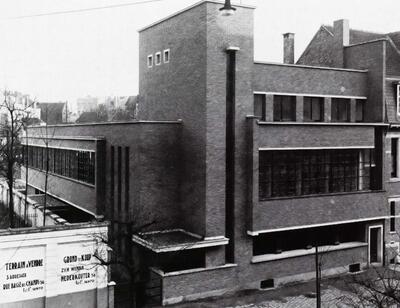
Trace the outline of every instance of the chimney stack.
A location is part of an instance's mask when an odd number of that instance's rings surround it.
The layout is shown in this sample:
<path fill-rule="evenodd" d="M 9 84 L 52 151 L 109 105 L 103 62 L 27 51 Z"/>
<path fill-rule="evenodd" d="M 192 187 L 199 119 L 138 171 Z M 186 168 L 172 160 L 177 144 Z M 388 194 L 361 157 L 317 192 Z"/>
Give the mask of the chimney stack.
<path fill-rule="evenodd" d="M 294 64 L 294 38 L 295 34 L 293 33 L 285 33 L 284 35 L 283 33 L 284 43 L 284 63 L 287 64 Z"/>
<path fill-rule="evenodd" d="M 338 20 L 334 21 L 334 30 L 333 30 L 335 38 L 337 39 L 342 46 L 348 46 L 350 43 L 350 37 L 349 20 L 345 19 L 340 19 L 342 20 Z"/>

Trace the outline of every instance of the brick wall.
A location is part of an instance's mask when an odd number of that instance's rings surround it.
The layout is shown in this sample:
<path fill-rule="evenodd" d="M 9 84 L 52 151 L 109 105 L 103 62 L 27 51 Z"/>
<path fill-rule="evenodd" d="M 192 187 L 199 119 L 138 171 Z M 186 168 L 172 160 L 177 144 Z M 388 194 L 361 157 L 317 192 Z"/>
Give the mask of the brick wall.
<path fill-rule="evenodd" d="M 321 27 L 317 32 L 303 53 L 298 60 L 297 63 L 298 64 L 318 66 L 334 67 L 334 50 L 332 47 L 334 39 L 333 34 L 328 31 L 325 27 Z"/>
<path fill-rule="evenodd" d="M 365 108 L 365 120 L 368 122 L 383 122 L 385 118 L 384 110 L 385 92 L 384 82 L 386 73 L 385 52 L 385 48 L 386 42 L 381 40 L 373 42 L 345 47 L 345 67 L 357 69 L 368 69 L 368 93 L 367 97 L 368 97 Z"/>
<path fill-rule="evenodd" d="M 140 119 L 161 120 L 169 119 L 174 120 L 180 118 L 184 120 L 182 131 L 183 144 L 181 161 L 183 182 L 181 187 L 182 223 L 184 228 L 193 232 L 201 234 L 205 234 L 205 209 L 206 163 L 206 75 L 207 61 L 206 57 L 207 37 L 206 5 L 200 5 L 144 30 L 139 33 L 139 71 L 140 75 L 139 86 L 139 93 L 145 103 L 140 108 L 139 115 Z M 170 63 L 147 68 L 147 55 L 170 48 Z"/>
<path fill-rule="evenodd" d="M 267 201 L 261 201 L 253 203 L 253 222 L 251 231 L 268 230 L 278 228 L 282 228 L 315 224 L 327 223 L 370 218 L 382 217 L 387 215 L 385 204 L 385 195 L 382 191 L 378 193 L 335 194 L 324 196 L 319 196 L 299 198 L 285 198 Z"/>
<path fill-rule="evenodd" d="M 323 69 L 308 67 L 301 67 L 273 64 L 262 64 L 256 63 L 254 66 L 253 75 L 254 91 L 276 92 L 287 93 L 301 93 L 327 95 L 366 96 L 368 91 L 367 84 L 367 73 L 363 72 L 358 72 L 329 69 Z"/>
<path fill-rule="evenodd" d="M 104 207 L 107 219 L 118 218 L 122 220 L 135 219 L 144 224 L 154 222 L 149 229 L 180 227 L 181 214 L 179 206 L 178 188 L 180 184 L 180 171 L 179 167 L 180 155 L 180 123 L 174 122 L 133 122 L 131 123 L 122 123 L 54 126 L 54 136 L 102 136 L 105 140 L 105 163 L 96 166 L 104 168 L 104 172 L 98 170 L 99 175 L 103 174 L 105 180 L 103 184 L 96 182 L 100 187 L 93 187 L 53 175 L 49 177 L 49 193 L 76 204 L 91 211 L 95 211 L 97 206 Z M 111 198 L 111 146 L 114 146 L 114 199 Z M 118 201 L 118 147 L 121 147 L 121 196 Z M 129 186 L 125 185 L 125 147 L 129 147 Z M 38 185 L 39 182 L 43 183 L 43 172 L 31 170 L 31 181 Z M 40 134 L 40 129 L 30 128 L 30 135 Z M 102 198 L 95 194 L 96 189 L 104 194 Z M 126 200 L 126 189 L 130 190 Z M 58 146 L 63 146 L 60 140 Z M 40 181 L 35 180 L 35 174 Z M 96 213 L 101 215 L 101 211 Z"/>

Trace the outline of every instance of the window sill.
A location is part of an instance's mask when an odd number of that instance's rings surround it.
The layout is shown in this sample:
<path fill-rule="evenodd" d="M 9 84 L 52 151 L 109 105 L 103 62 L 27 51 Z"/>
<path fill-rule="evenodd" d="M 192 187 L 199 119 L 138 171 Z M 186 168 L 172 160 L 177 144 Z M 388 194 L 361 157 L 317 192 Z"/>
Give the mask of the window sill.
<path fill-rule="evenodd" d="M 309 249 L 300 249 L 288 251 L 283 252 L 279 254 L 269 254 L 254 256 L 252 257 L 251 262 L 252 264 L 266 262 L 291 258 L 315 254 L 315 247 Z M 368 246 L 368 244 L 363 242 L 347 242 L 349 243 L 344 243 L 337 245 L 331 245 L 319 246 L 319 252 L 322 253 L 348 249 L 361 247 Z"/>
<path fill-rule="evenodd" d="M 167 277 L 184 275 L 197 273 L 216 270 L 234 268 L 232 267 L 237 267 L 237 264 L 231 263 L 227 263 L 227 264 L 219 266 L 214 267 L 200 268 L 196 268 L 178 271 L 170 272 L 165 272 L 159 268 L 151 267 L 150 270 L 162 277 Z"/>
<path fill-rule="evenodd" d="M 393 183 L 400 182 L 400 178 L 390 178 L 389 183 Z"/>
<path fill-rule="evenodd" d="M 261 199 L 259 199 L 259 202 L 264 202 L 280 200 L 292 199 L 311 198 L 322 197 L 337 196 L 355 194 L 377 193 L 381 193 L 386 191 L 384 190 L 367 190 L 363 191 L 344 192 L 330 193 L 321 194 L 305 195 L 288 196 L 282 197 L 276 197 Z"/>

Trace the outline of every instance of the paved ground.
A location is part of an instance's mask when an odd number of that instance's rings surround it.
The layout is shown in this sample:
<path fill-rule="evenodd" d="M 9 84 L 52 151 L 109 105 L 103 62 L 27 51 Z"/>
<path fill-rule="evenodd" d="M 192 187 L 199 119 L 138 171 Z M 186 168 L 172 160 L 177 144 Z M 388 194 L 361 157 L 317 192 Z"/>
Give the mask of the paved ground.
<path fill-rule="evenodd" d="M 257 303 L 258 304 L 251 304 L 235 306 L 231 306 L 228 308 L 305 308 L 316 307 L 316 299 L 309 296 L 299 295 L 297 296 L 291 296 L 283 298 L 279 300 L 269 300 Z M 347 297 L 353 297 L 350 293 L 345 294 L 346 292 L 340 290 L 330 286 L 326 290 L 322 291 L 321 301 L 322 307 L 327 308 L 340 308 L 349 307 L 349 305 L 345 303 Z"/>
<path fill-rule="evenodd" d="M 234 293 L 225 294 L 224 296 L 193 302 L 174 305 L 170 307 L 179 308 L 312 308 L 316 307 L 315 288 L 315 281 L 310 281 L 304 283 L 294 284 L 275 289 L 262 291 L 258 290 L 247 290 Z M 344 285 L 342 277 L 331 277 L 333 278 L 323 279 L 321 286 L 321 303 L 323 308 L 350 308 L 360 307 L 357 305 L 350 305 L 350 303 L 358 302 L 356 295 L 347 291 Z"/>

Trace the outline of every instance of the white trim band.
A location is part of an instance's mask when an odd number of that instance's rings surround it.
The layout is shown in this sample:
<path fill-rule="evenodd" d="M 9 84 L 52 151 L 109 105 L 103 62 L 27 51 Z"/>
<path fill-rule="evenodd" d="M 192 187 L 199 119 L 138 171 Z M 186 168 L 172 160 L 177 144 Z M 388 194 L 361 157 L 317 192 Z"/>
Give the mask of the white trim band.
<path fill-rule="evenodd" d="M 291 96 L 297 96 L 312 97 L 331 98 L 341 98 L 356 99 L 365 100 L 368 98 L 365 96 L 360 96 L 342 95 L 320 94 L 300 93 L 278 92 L 262 91 L 261 91 L 253 91 L 253 94 L 259 94 L 272 95 Z"/>
<path fill-rule="evenodd" d="M 287 227 L 281 228 L 267 229 L 255 231 L 247 231 L 247 234 L 251 236 L 257 236 L 263 233 L 271 233 L 283 231 L 296 230 L 326 226 L 345 224 L 349 223 L 360 222 L 372 221 L 377 220 L 387 219 L 390 217 L 388 216 L 378 216 L 380 217 L 363 218 L 359 219 L 347 220 L 332 222 L 323 223 L 317 224 L 312 224 L 297 226 Z"/>
<path fill-rule="evenodd" d="M 326 150 L 345 149 L 374 149 L 374 146 L 339 146 L 337 147 L 295 147 L 275 148 L 271 148 L 261 147 L 257 150 L 262 151 L 268 151 L 277 150 L 281 151 L 286 150 Z"/>

